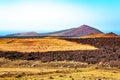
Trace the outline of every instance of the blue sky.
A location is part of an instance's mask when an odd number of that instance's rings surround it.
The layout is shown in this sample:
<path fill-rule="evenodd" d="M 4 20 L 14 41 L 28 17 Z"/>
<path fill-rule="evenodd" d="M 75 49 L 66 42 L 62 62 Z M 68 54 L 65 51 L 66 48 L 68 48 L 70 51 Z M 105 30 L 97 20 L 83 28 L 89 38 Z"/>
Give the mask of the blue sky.
<path fill-rule="evenodd" d="M 23 32 L 35 31 L 41 33 L 45 32 L 49 32 L 61 30 L 66 29 L 77 27 L 84 24 L 94 27 L 106 33 L 109 32 L 115 32 L 118 34 L 120 34 L 120 0 L 0 0 L 0 35 L 5 35 L 10 33 Z"/>

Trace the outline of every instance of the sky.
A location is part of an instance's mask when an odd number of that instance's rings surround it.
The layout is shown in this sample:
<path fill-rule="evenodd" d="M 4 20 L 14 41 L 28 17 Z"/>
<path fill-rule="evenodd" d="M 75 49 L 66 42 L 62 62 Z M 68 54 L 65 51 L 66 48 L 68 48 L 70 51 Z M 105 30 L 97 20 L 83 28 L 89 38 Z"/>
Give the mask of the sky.
<path fill-rule="evenodd" d="M 72 28 L 78 27 L 84 24 L 85 24 L 98 29 L 104 32 L 104 33 L 113 32 L 120 34 L 120 0 L 0 0 L 0 35 L 5 35 L 13 33 L 25 32 L 29 32 L 33 31 L 35 32 L 42 33 L 56 31 Z"/>

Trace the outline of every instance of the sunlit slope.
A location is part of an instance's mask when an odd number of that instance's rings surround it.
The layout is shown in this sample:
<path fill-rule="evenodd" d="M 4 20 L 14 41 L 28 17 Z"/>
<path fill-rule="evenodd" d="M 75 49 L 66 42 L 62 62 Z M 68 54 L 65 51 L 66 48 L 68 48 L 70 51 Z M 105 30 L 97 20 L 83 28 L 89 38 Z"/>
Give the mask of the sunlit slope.
<path fill-rule="evenodd" d="M 40 52 L 55 51 L 61 51 L 76 50 L 91 50 L 98 49 L 93 46 L 80 44 L 74 42 L 70 42 L 65 40 L 54 38 L 33 38 L 35 39 L 29 38 L 20 39 L 14 38 L 15 39 L 11 38 L 13 39 L 9 38 L 10 39 L 6 38 L 8 39 L 0 39 L 0 51 L 11 51 L 26 52 Z"/>
<path fill-rule="evenodd" d="M 114 33 L 110 32 L 112 33 L 103 34 L 97 33 L 93 33 L 83 36 L 79 37 L 82 38 L 118 38 L 119 36 Z"/>

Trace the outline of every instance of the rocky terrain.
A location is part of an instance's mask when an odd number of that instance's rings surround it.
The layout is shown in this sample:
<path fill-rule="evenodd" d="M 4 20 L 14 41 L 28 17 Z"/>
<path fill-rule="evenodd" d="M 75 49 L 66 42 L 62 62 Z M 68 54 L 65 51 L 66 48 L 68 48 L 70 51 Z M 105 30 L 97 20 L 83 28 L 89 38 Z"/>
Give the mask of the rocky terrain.
<path fill-rule="evenodd" d="M 98 50 L 78 50 L 62 51 L 57 51 L 41 52 L 28 52 L 30 53 L 26 52 L 23 53 L 19 52 L 13 52 L 1 51 L 0 53 L 0 57 L 3 57 L 8 58 L 13 60 L 17 59 L 28 60 L 39 60 L 43 62 L 58 61 L 65 61 L 63 60 L 71 61 L 86 62 L 90 64 L 106 63 L 107 62 L 113 66 L 120 67 L 120 38 L 87 38 L 83 39 L 75 38 L 62 38 L 62 39 L 67 41 L 76 42 L 82 44 L 88 44 L 94 46 L 98 48 Z M 63 47 L 64 49 L 64 46 Z"/>
<path fill-rule="evenodd" d="M 71 37 L 52 38 L 48 37 L 46 38 L 1 38 L 0 41 L 0 80 L 118 80 L 120 79 L 119 74 L 120 76 L 120 38 L 118 37 L 113 37 L 105 38 L 107 37 L 97 38 L 83 38 L 75 37 L 69 38 Z M 42 49 L 47 50 L 47 49 L 51 50 L 51 51 L 41 51 L 41 48 Z M 14 50 L 17 50 L 17 48 L 20 48 L 21 52 L 15 51 Z M 93 48 L 98 48 L 96 49 L 90 50 L 91 46 Z M 8 51 L 4 49 L 9 49 L 13 51 Z M 38 45 L 42 47 L 40 48 L 38 49 Z M 37 48 L 38 52 L 36 51 L 35 47 Z M 89 46 L 89 49 L 85 48 Z M 57 51 L 52 51 L 52 50 L 54 49 Z M 23 53 L 22 50 L 26 50 Z M 81 48 L 84 47 L 82 51 Z"/>

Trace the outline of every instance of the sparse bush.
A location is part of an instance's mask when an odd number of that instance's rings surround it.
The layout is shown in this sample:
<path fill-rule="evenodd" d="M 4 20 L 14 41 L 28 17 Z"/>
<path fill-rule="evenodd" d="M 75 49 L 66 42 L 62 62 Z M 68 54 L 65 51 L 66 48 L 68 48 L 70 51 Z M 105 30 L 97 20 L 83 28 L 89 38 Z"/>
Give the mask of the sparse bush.
<path fill-rule="evenodd" d="M 7 77 L 11 77 L 13 75 L 9 72 L 4 72 L 0 74 L 1 79 L 2 78 Z"/>
<path fill-rule="evenodd" d="M 59 77 L 64 77 L 66 75 L 59 75 Z"/>
<path fill-rule="evenodd" d="M 20 77 L 27 75 L 23 72 L 20 73 L 15 75 L 15 78 L 22 78 Z"/>
<path fill-rule="evenodd" d="M 50 76 L 49 79 L 54 79 L 54 77 Z"/>
<path fill-rule="evenodd" d="M 19 74 L 18 74 L 14 77 L 16 78 L 20 78 L 23 77 Z"/>

